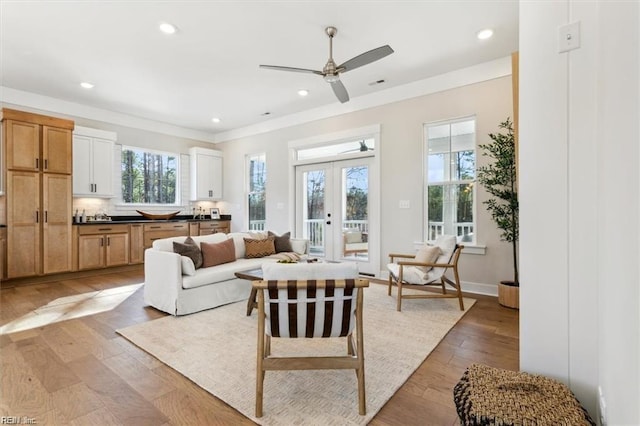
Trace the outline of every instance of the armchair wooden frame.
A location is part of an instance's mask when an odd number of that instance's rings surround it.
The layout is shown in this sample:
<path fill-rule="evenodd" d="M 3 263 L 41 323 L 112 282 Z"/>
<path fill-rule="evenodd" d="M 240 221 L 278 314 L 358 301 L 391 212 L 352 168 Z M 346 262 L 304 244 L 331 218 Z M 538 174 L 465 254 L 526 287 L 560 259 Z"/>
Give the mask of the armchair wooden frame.
<path fill-rule="evenodd" d="M 399 266 L 399 272 L 397 277 L 389 272 L 388 291 L 390 297 L 392 293 L 392 288 L 394 284 L 398 287 L 397 304 L 397 311 L 401 311 L 402 299 L 448 298 L 458 298 L 460 309 L 464 311 L 464 306 L 461 289 L 458 270 L 458 261 L 464 245 L 457 245 L 451 257 L 450 263 L 424 263 L 407 260 L 403 260 L 396 262 Z M 431 282 L 424 284 L 412 284 L 404 281 L 404 266 L 432 267 L 435 268 L 444 268 L 442 275 Z M 397 254 L 393 253 L 389 255 L 391 264 L 397 259 L 414 259 L 416 254 Z M 426 294 L 402 294 L 403 288 L 422 290 Z M 428 291 L 425 287 L 440 286 L 442 290 L 441 294 Z M 449 269 L 453 270 L 453 274 L 454 280 L 449 279 L 445 274 Z M 455 289 L 455 293 L 447 293 L 445 283 Z"/>
<path fill-rule="evenodd" d="M 253 288 L 257 290 L 258 319 L 257 342 L 256 397 L 255 415 L 259 418 L 263 413 L 263 395 L 265 372 L 269 370 L 308 370 L 331 369 L 354 369 L 357 377 L 359 415 L 366 415 L 363 325 L 362 320 L 363 298 L 363 288 L 369 287 L 369 281 L 364 279 L 330 280 L 268 281 L 253 281 Z M 349 287 L 355 291 L 355 324 L 346 336 L 347 352 L 345 356 L 293 357 L 271 357 L 271 336 L 267 330 L 265 306 L 266 294 L 274 290 L 287 290 L 289 296 L 288 301 L 295 299 L 297 291 L 307 289 L 311 282 L 315 290 L 332 288 L 337 289 L 345 289 Z M 289 324 L 298 318 L 291 318 L 291 308 L 289 308 Z M 342 330 L 346 329 L 344 321 L 350 320 L 343 316 Z M 307 335 L 299 337 L 323 337 L 315 335 L 311 336 Z M 302 303 L 309 303 L 306 299 Z"/>

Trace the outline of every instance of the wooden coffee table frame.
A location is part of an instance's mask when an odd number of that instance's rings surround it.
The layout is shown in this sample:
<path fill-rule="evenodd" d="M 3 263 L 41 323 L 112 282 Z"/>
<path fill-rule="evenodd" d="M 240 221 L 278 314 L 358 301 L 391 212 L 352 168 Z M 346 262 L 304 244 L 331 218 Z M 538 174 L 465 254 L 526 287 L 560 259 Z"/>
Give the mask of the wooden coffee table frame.
<path fill-rule="evenodd" d="M 263 273 L 261 268 L 255 268 L 249 270 L 236 272 L 235 275 L 237 278 L 252 281 L 259 280 L 263 280 Z M 251 315 L 253 309 L 257 307 L 256 296 L 257 298 L 257 290 L 252 285 L 251 292 L 249 298 L 247 302 L 247 308 L 246 315 L 249 316 Z"/>

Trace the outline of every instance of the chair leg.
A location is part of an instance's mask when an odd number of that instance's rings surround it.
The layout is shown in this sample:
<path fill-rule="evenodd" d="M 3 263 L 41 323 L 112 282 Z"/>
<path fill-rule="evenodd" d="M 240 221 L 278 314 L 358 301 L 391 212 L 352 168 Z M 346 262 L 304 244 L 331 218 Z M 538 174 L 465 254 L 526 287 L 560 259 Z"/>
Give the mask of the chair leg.
<path fill-rule="evenodd" d="M 363 321 L 362 310 L 358 309 L 356 312 L 356 332 L 357 334 L 356 347 L 358 362 L 358 367 L 356 372 L 358 385 L 358 395 L 359 415 L 366 415 L 366 402 L 365 379 L 364 352 Z M 362 306 L 362 289 L 360 288 L 358 296 L 358 306 Z"/>
<path fill-rule="evenodd" d="M 401 311 L 402 295 L 402 281 L 399 279 L 397 282 L 398 291 L 397 292 L 397 311 L 399 312 Z"/>
<path fill-rule="evenodd" d="M 464 306 L 462 294 L 461 290 L 461 286 L 459 278 L 459 276 L 457 268 L 454 268 L 454 274 L 455 284 L 459 301 L 459 305 L 461 310 L 464 311 Z"/>
<path fill-rule="evenodd" d="M 391 296 L 393 280 L 392 278 L 392 274 L 390 273 L 389 272 L 388 289 L 388 295 Z"/>
<path fill-rule="evenodd" d="M 266 353 L 264 352 L 268 350 L 269 343 L 265 348 L 265 341 L 270 337 L 265 334 L 264 296 L 262 290 L 258 294 L 258 309 L 257 346 L 256 379 L 256 397 L 255 414 L 257 418 L 262 417 L 263 411 L 263 390 L 265 371 L 264 373 L 263 362 Z"/>

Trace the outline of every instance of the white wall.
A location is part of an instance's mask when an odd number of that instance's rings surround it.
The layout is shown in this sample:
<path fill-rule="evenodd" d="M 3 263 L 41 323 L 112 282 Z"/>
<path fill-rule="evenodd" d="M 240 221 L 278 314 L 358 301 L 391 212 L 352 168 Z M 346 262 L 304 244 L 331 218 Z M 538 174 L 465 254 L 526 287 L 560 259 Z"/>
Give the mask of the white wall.
<path fill-rule="evenodd" d="M 640 363 L 640 296 L 638 288 L 640 174 L 638 84 L 640 59 L 638 29 L 640 14 L 638 2 L 576 2 L 564 0 L 553 2 L 520 2 L 520 158 L 521 232 L 520 353 L 521 369 L 554 377 L 568 384 L 593 416 L 597 414 L 597 388 L 601 385 L 607 406 L 606 417 L 609 425 L 640 425 L 639 391 Z M 581 22 L 581 49 L 558 54 L 558 26 L 575 21 Z"/>
<path fill-rule="evenodd" d="M 414 242 L 421 241 L 423 233 L 423 123 L 472 115 L 477 117 L 477 143 L 485 143 L 489 141 L 487 134 L 498 130 L 498 124 L 512 114 L 511 80 L 509 76 L 354 112 L 218 144 L 216 148 L 223 149 L 225 165 L 225 200 L 223 212 L 231 213 L 235 219 L 232 224 L 234 230 L 246 229 L 246 223 L 240 219 L 246 216 L 244 194 L 245 174 L 244 155 L 265 152 L 267 159 L 267 228 L 279 232 L 293 230 L 293 201 L 289 197 L 290 178 L 288 142 L 373 125 L 380 125 L 380 144 L 375 149 L 381 160 L 381 242 L 380 265 L 387 265 L 389 252 L 414 252 Z M 496 282 L 512 278 L 510 246 L 500 241 L 496 228 L 482 205 L 478 203 L 478 243 L 487 246 L 486 255 L 463 255 L 461 262 L 461 279 L 466 282 L 485 284 L 487 291 L 496 293 Z M 410 200 L 411 209 L 399 209 L 399 200 Z M 479 202 L 487 198 L 485 192 L 478 189 Z M 278 203 L 282 203 L 282 209 L 277 208 Z M 485 160 L 479 157 L 481 165 Z"/>

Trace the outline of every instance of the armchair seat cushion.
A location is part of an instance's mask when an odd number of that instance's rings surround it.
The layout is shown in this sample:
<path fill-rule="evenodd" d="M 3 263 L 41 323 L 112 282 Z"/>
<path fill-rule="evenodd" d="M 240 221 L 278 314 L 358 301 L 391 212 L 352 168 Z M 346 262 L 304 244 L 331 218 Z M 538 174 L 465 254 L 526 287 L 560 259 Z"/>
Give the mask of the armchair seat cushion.
<path fill-rule="evenodd" d="M 409 283 L 422 285 L 427 284 L 430 282 L 427 278 L 429 275 L 424 273 L 421 267 L 413 266 L 403 266 L 403 281 Z M 390 263 L 386 266 L 390 274 L 397 279 L 399 276 L 400 265 L 396 263 Z"/>

